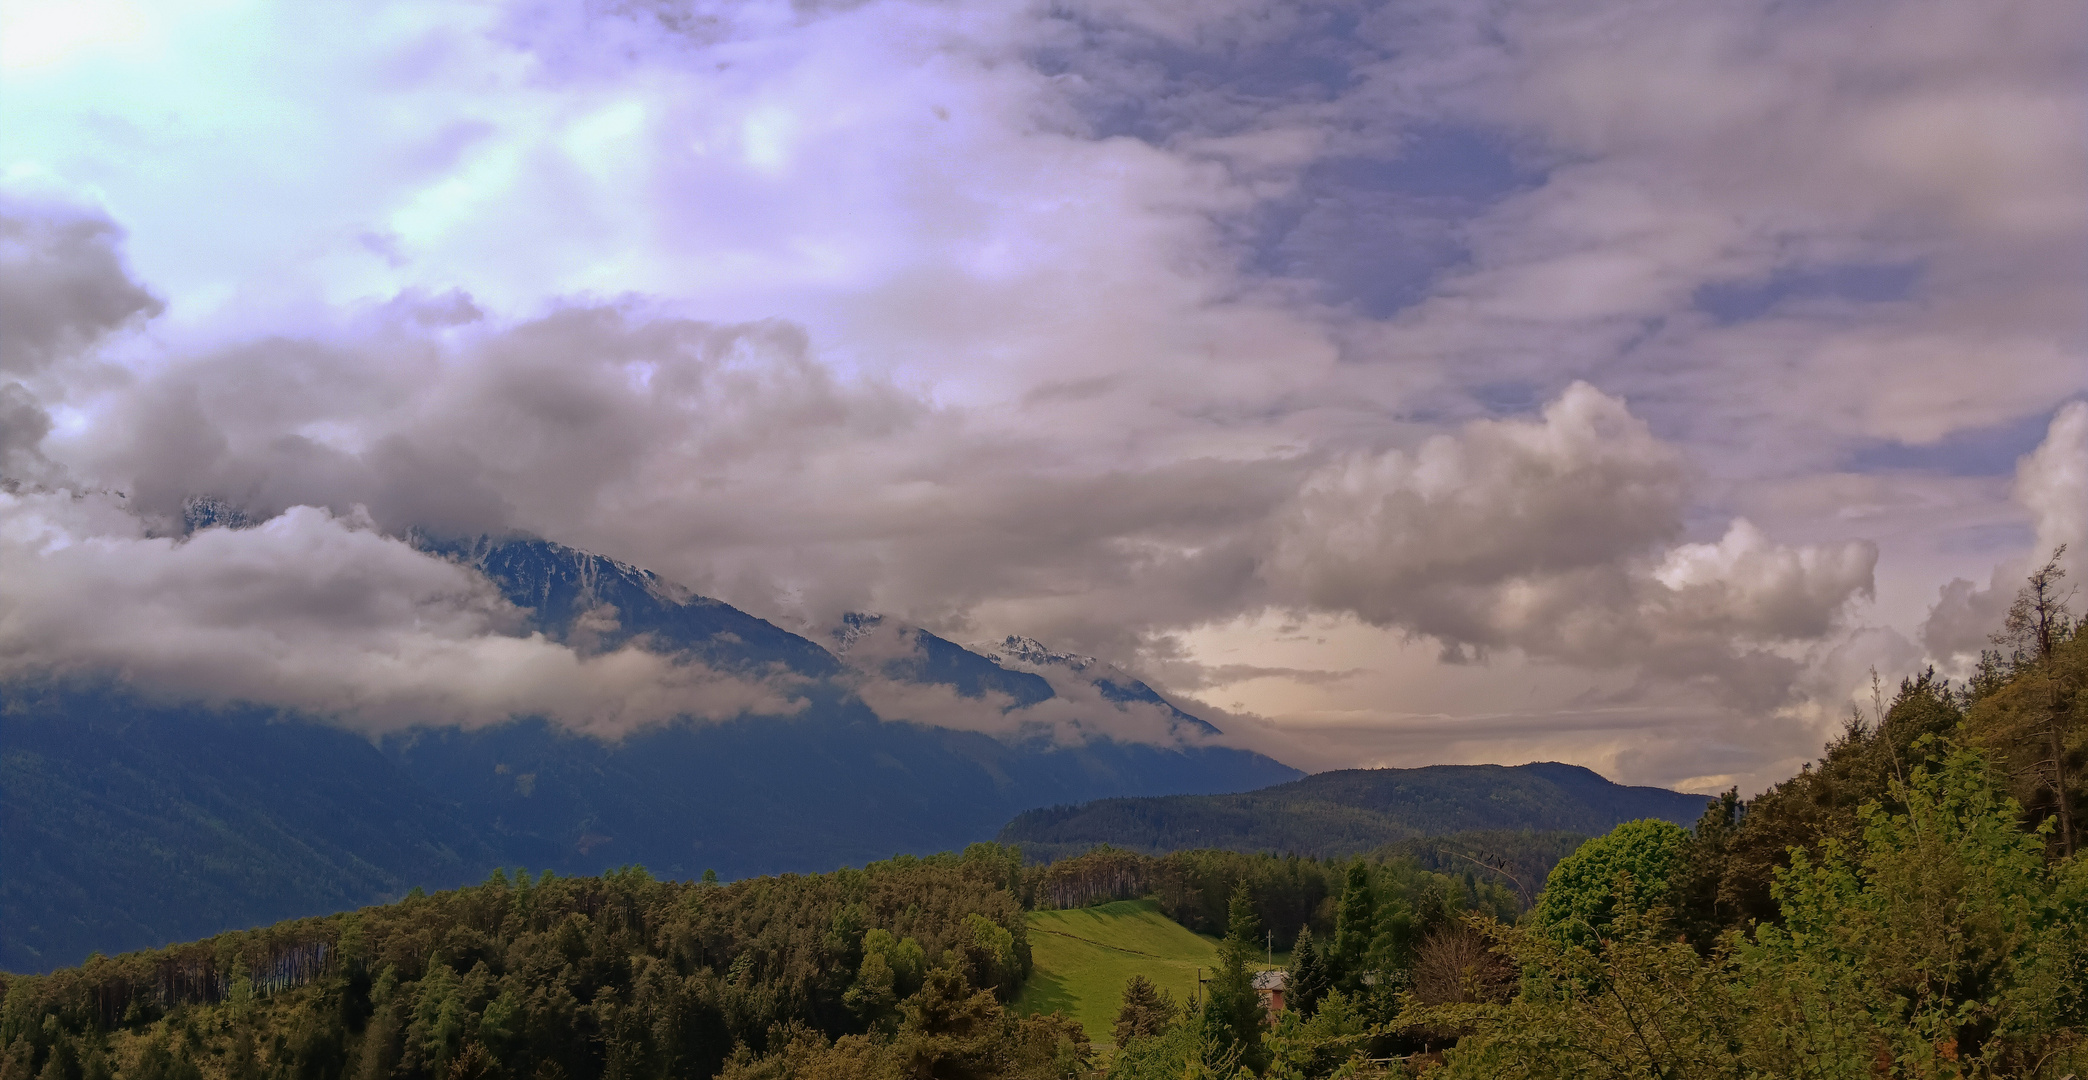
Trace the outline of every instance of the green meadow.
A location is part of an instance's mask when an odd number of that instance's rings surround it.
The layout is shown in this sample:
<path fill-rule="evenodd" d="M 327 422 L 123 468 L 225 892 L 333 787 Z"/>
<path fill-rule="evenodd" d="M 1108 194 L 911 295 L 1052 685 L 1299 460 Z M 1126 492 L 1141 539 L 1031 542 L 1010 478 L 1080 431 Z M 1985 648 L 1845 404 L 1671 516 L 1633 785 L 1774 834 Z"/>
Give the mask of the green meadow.
<path fill-rule="evenodd" d="M 1198 935 L 1163 915 L 1152 900 L 1132 900 L 1070 910 L 1033 911 L 1027 916 L 1034 971 L 1014 1004 L 1023 1013 L 1063 1012 L 1080 1022 L 1097 1045 L 1109 1045 L 1123 985 L 1134 974 L 1142 974 L 1182 1003 L 1194 993 L 1199 968 L 1206 977 L 1218 961 L 1215 941 Z"/>

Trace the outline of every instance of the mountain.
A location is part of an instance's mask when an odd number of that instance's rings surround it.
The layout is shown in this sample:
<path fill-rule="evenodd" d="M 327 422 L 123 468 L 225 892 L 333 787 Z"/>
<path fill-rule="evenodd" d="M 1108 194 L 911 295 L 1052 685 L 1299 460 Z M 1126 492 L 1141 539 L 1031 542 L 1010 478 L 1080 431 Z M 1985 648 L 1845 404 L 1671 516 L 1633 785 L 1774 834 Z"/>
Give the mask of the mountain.
<path fill-rule="evenodd" d="M 1126 704 L 1137 703 L 1160 707 L 1168 713 L 1173 730 L 1206 735 L 1220 734 L 1219 729 L 1196 717 L 1189 715 L 1165 700 L 1149 686 L 1116 668 L 1091 657 L 1054 652 L 1032 638 L 1010 635 L 1000 645 L 981 648 L 979 652 L 994 664 L 1019 670 L 1064 670 L 1095 687 L 1106 700 Z"/>
<path fill-rule="evenodd" d="M 1352 854 L 1416 838 L 1474 830 L 1553 831 L 1595 836 L 1629 820 L 1652 817 L 1694 826 L 1710 799 L 1658 788 L 1620 786 L 1583 767 L 1548 761 L 1512 767 L 1489 765 L 1333 771 L 1259 790 L 1232 794 L 1115 798 L 1027 811 L 1016 816 L 999 832 L 1001 842 L 1020 844 L 1031 859 L 1060 857 L 1104 844 L 1151 854 L 1199 848 L 1284 852 L 1321 856 Z"/>
<path fill-rule="evenodd" d="M 1106 665 L 1092 665 L 1108 687 L 1061 668 L 995 660 L 919 630 L 905 630 L 879 674 L 910 686 L 946 689 L 979 730 L 885 719 L 864 700 L 863 666 L 839 652 L 629 565 L 540 540 L 422 542 L 422 547 L 478 569 L 528 615 L 529 629 L 588 652 L 635 642 L 751 676 L 787 671 L 805 707 L 791 716 L 672 722 L 603 742 L 528 716 L 481 729 L 421 729 L 373 742 L 311 718 L 258 708 L 213 709 L 162 702 L 115 682 L 0 684 L 0 968 L 27 972 L 77 962 L 92 950 L 110 953 L 390 899 L 414 887 L 452 887 L 515 864 L 577 875 L 638 863 L 665 877 L 822 871 L 905 852 L 943 851 L 988 838 L 1012 815 L 1031 807 L 1114 796 L 1248 790 L 1301 775 L 1274 759 L 1189 738 L 1164 743 L 1110 737 L 1133 717 L 1162 716 L 1199 737 L 1212 729 Z M 1023 708 L 1063 696 L 1093 685 L 1096 700 L 1056 701 L 1091 737 L 1073 744 L 1021 722 Z M 199 524 L 238 528 L 245 519 L 225 511 Z"/>

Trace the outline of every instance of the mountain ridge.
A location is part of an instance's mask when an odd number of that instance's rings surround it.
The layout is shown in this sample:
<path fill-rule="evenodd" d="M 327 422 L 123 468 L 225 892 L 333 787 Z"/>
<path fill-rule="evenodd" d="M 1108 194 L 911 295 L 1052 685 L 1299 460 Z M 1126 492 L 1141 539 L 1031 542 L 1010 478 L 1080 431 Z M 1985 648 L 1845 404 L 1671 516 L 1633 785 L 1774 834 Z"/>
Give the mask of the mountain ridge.
<path fill-rule="evenodd" d="M 1468 830 L 1566 831 L 1595 836 L 1628 819 L 1655 818 L 1693 826 L 1712 797 L 1614 783 L 1587 768 L 1556 762 L 1517 765 L 1443 765 L 1404 769 L 1335 770 L 1252 791 L 1224 794 L 1110 798 L 1025 811 L 1010 820 L 997 836 L 1001 842 L 1020 844 L 1034 858 L 1054 858 L 1103 844 L 1149 854 L 1199 848 L 1281 852 L 1325 857 L 1352 854 L 1411 839 Z"/>

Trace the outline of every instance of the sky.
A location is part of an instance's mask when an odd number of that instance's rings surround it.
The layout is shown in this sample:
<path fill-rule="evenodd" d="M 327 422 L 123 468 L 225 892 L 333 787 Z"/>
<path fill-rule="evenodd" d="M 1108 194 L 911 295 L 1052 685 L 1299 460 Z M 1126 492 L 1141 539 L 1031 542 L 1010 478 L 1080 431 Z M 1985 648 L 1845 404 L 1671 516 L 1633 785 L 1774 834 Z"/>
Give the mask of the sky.
<path fill-rule="evenodd" d="M 657 715 L 696 693 L 704 715 L 777 707 L 766 693 L 635 655 L 591 656 L 525 634 L 483 582 L 409 545 L 408 533 L 536 535 L 631 562 L 806 634 L 866 611 L 972 643 L 1017 633 L 1124 665 L 1245 744 L 1304 768 L 1571 760 L 1626 782 L 1751 793 L 1796 771 L 1849 716 L 1924 664 L 1962 676 L 2027 570 L 2063 543 L 2088 553 L 2088 29 L 2068 0 L 1733 0 L 1725 2 L 670 3 L 10 0 L 0 30 L 0 673 L 107 671 L 183 693 L 215 680 L 247 697 L 342 716 Z M 183 506 L 201 496 L 235 505 L 263 526 L 181 539 Z"/>

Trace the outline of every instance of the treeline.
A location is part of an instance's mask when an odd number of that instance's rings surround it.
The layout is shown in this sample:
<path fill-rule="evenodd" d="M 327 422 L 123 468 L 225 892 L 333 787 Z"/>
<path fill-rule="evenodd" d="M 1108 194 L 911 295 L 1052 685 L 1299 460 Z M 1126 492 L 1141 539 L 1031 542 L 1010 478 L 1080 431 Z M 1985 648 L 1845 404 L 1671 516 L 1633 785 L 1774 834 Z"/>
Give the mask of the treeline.
<path fill-rule="evenodd" d="M 898 859 L 823 875 L 762 878 L 732 883 L 658 881 L 636 868 L 589 879 L 497 872 L 484 884 L 334 916 L 293 921 L 160 950 L 94 958 L 81 967 L 0 981 L 0 1080 L 171 1080 L 202 1077 L 362 1080 L 496 1076 L 545 1078 L 852 1075 L 1081 1076 L 1093 1063 L 1083 1032 L 1064 1018 L 1019 1018 L 1005 1010 L 1030 970 L 1024 910 L 1154 895 L 1171 917 L 1200 932 L 1225 933 L 1234 896 L 1251 896 L 1252 916 L 1288 948 L 1300 933 L 1336 933 L 1339 897 L 1367 881 L 1384 951 L 1404 956 L 1433 927 L 1468 911 L 1512 919 L 1522 906 L 1518 891 L 1485 870 L 1436 874 L 1404 855 L 1337 861 L 1209 851 L 1150 857 L 1104 849 L 1048 866 L 1025 866 L 1017 849 L 981 843 L 958 855 Z M 1492 837 L 1495 855 L 1475 843 L 1441 842 L 1499 862 L 1515 855 L 1517 836 Z"/>
<path fill-rule="evenodd" d="M 1509 865 L 1565 843 L 1550 835 L 1489 834 L 1475 839 L 1492 842 L 1492 848 L 1449 839 L 1414 845 L 1415 853 L 1395 848 L 1351 859 L 1327 859 L 1207 850 L 1151 856 L 1106 847 L 1039 867 L 1026 891 L 1032 906 L 1043 909 L 1083 907 L 1115 900 L 1149 897 L 1156 900 L 1163 914 L 1196 932 L 1218 937 L 1227 932 L 1236 895 L 1244 895 L 1257 924 L 1265 928 L 1264 944 L 1289 951 L 1302 930 L 1312 929 L 1324 936 L 1335 928 L 1339 897 L 1358 866 L 1388 907 L 1387 920 L 1401 917 L 1398 911 L 1482 912 L 1513 920 L 1525 905 L 1514 876 L 1492 868 L 1494 863 Z M 1473 850 L 1465 869 L 1456 870 L 1447 851 Z M 1452 872 L 1428 870 L 1430 862 Z"/>
<path fill-rule="evenodd" d="M 1006 1000 L 1018 990 L 1030 966 L 1016 852 L 981 844 L 961 855 L 898 859 L 825 875 L 762 878 L 728 884 L 662 882 L 636 869 L 589 879 L 497 874 L 482 885 L 155 951 L 92 959 L 80 968 L 7 980 L 0 1006 L 0 1079 L 66 1080 L 281 1077 L 314 1080 L 486 1076 L 588 1078 L 713 1076 L 730 1062 L 791 1043 L 897 1027 L 918 995 Z"/>
<path fill-rule="evenodd" d="M 340 915 L 302 920 L 0 982 L 0 1080 L 338 1079 L 500 1077 L 890 1076 L 1071 1077 L 1086 1075 L 1094 1061 L 1081 1029 L 1062 1017 L 1017 1017 L 1006 1009 L 1030 969 L 1024 910 L 1153 895 L 1171 917 L 1200 932 L 1224 934 L 1237 906 L 1288 949 L 1300 935 L 1362 940 L 1388 965 L 1404 964 L 1428 932 L 1471 911 L 1510 920 L 1522 907 L 1519 891 L 1484 868 L 1437 874 L 1409 856 L 1328 860 L 1208 851 L 1150 857 L 1104 849 L 1048 866 L 1025 866 L 1017 849 L 982 843 L 954 856 L 906 857 L 825 875 L 768 877 L 732 883 L 658 881 L 636 868 L 590 879 L 498 872 L 483 884 Z M 1439 845 L 1499 862 L 1558 841 L 1509 835 Z M 1359 922 L 1356 897 L 1366 892 L 1370 918 Z"/>

